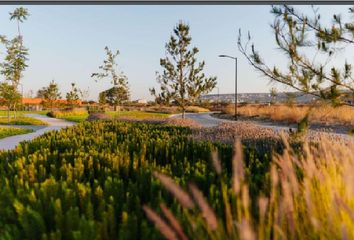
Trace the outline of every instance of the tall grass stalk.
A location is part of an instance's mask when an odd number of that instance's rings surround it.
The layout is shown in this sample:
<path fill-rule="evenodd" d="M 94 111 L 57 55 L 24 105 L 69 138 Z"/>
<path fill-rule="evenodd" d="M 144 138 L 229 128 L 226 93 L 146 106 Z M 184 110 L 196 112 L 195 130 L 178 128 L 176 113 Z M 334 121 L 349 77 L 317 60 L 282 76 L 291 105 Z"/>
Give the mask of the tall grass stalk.
<path fill-rule="evenodd" d="M 235 143 L 233 163 L 233 176 L 229 181 L 222 175 L 214 153 L 212 160 L 221 181 L 220 189 L 223 199 L 224 213 L 216 215 L 200 190 L 194 185 L 189 185 L 189 190 L 192 194 L 195 204 L 194 208 L 186 208 L 183 212 L 185 216 L 180 218 L 180 226 L 184 226 L 183 232 L 191 239 L 301 239 L 354 239 L 354 143 L 339 144 L 323 137 L 319 143 L 306 142 L 301 152 L 293 149 L 285 142 L 286 148 L 282 154 L 273 155 L 270 171 L 270 189 L 256 197 L 250 197 L 247 176 L 244 168 L 240 142 Z M 208 199 L 211 204 L 216 199 Z"/>

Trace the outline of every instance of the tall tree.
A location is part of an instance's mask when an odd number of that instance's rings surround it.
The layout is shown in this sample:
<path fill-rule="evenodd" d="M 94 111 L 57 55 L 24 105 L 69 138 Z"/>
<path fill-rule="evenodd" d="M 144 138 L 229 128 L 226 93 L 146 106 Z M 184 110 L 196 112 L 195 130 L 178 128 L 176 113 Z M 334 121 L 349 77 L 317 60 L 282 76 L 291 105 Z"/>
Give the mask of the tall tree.
<path fill-rule="evenodd" d="M 25 20 L 27 20 L 27 18 L 29 15 L 28 10 L 25 8 L 21 7 L 14 9 L 14 12 L 10 13 L 10 20 L 15 20 L 17 21 L 18 35 L 21 39 L 20 24 Z"/>
<path fill-rule="evenodd" d="M 71 89 L 70 91 L 66 93 L 66 99 L 68 103 L 71 107 L 74 107 L 80 99 L 80 92 L 81 92 L 79 88 L 77 88 L 75 83 L 71 83 Z"/>
<path fill-rule="evenodd" d="M 352 64 L 346 60 L 340 68 L 332 61 L 335 57 L 338 62 L 345 58 L 339 53 L 343 53 L 343 49 L 348 48 L 354 45 L 354 24 L 351 22 L 344 22 L 339 14 L 333 14 L 333 23 L 327 27 L 320 22 L 321 18 L 317 8 L 313 8 L 313 17 L 297 12 L 292 6 L 283 5 L 285 6 L 274 6 L 271 11 L 275 18 L 274 22 L 271 26 L 275 36 L 275 41 L 280 50 L 289 59 L 287 69 L 280 69 L 278 66 L 268 67 L 252 43 L 250 50 L 248 47 L 251 40 L 250 34 L 248 34 L 248 40 L 243 42 L 241 36 L 241 30 L 239 35 L 238 44 L 239 49 L 253 67 L 272 80 L 284 84 L 304 93 L 313 95 L 319 98 L 329 101 L 335 105 L 343 104 L 350 105 L 354 105 L 354 77 L 352 73 Z M 349 8 L 350 15 L 354 14 L 354 8 Z"/>
<path fill-rule="evenodd" d="M 47 87 L 44 87 L 37 92 L 37 96 L 41 96 L 44 98 L 45 102 L 48 106 L 50 106 L 51 111 L 53 110 L 54 106 L 58 99 L 61 99 L 61 94 L 59 91 L 59 89 L 57 84 L 53 79 Z"/>
<path fill-rule="evenodd" d="M 129 90 L 127 78 L 123 73 L 124 72 L 118 72 L 117 67 L 118 69 L 118 66 L 116 62 L 116 58 L 119 54 L 119 49 L 115 52 L 111 51 L 106 45 L 105 50 L 106 54 L 106 58 L 103 63 L 104 64 L 98 67 L 102 71 L 97 73 L 92 73 L 91 77 L 97 79 L 95 80 L 109 79 L 113 85 L 113 89 L 119 89 L 116 91 L 112 91 L 117 94 L 119 93 L 120 94 L 115 96 L 116 101 L 114 101 L 114 109 L 117 110 L 117 106 L 127 100 L 125 98 L 127 95 L 129 100 Z"/>
<path fill-rule="evenodd" d="M 196 54 L 200 51 L 195 47 L 191 48 L 190 46 L 192 38 L 189 33 L 189 26 L 183 22 L 179 22 L 175 28 L 169 42 L 165 45 L 166 53 L 167 53 L 166 57 L 160 59 L 160 65 L 164 68 L 162 74 L 158 74 L 157 81 L 160 85 L 160 93 L 157 93 L 154 88 L 150 89 L 151 94 L 155 96 L 157 101 L 168 103 L 172 100 L 176 102 L 178 106 L 182 109 L 182 117 L 184 118 L 186 107 L 197 99 L 202 94 L 210 92 L 216 85 L 216 77 L 205 77 L 203 70 L 205 65 L 204 61 L 197 63 Z"/>
<path fill-rule="evenodd" d="M 21 94 L 18 92 L 16 87 L 7 83 L 8 82 L 4 82 L 0 83 L 0 96 L 2 99 L 5 106 L 6 104 L 7 110 L 8 122 L 10 122 L 10 110 L 11 110 L 17 107 L 15 106 L 20 103 L 21 98 Z"/>

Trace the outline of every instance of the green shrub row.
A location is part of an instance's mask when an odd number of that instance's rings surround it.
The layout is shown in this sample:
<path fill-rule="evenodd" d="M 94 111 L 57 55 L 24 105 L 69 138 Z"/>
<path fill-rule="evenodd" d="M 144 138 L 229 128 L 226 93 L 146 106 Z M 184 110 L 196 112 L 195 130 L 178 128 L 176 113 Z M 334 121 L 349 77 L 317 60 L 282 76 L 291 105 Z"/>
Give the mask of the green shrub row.
<path fill-rule="evenodd" d="M 50 132 L 29 142 L 24 142 L 14 150 L 0 153 L 0 239 L 162 239 L 160 235 L 146 218 L 141 207 L 144 203 L 157 207 L 163 198 L 177 213 L 182 210 L 175 201 L 152 175 L 155 170 L 169 174 L 182 185 L 193 181 L 205 192 L 216 197 L 213 206 L 221 215 L 223 211 L 222 201 L 216 201 L 220 195 L 218 188 L 209 187 L 220 183 L 211 164 L 211 152 L 218 149 L 224 169 L 228 169 L 224 176 L 229 179 L 231 168 L 232 147 L 228 145 L 192 141 L 189 137 L 190 132 L 188 128 L 136 123 L 95 121 L 97 122 L 85 122 L 63 130 Z M 269 158 L 263 153 L 259 153 L 251 147 L 246 152 L 248 171 L 252 171 L 255 185 L 254 190 L 266 187 L 266 174 Z"/>

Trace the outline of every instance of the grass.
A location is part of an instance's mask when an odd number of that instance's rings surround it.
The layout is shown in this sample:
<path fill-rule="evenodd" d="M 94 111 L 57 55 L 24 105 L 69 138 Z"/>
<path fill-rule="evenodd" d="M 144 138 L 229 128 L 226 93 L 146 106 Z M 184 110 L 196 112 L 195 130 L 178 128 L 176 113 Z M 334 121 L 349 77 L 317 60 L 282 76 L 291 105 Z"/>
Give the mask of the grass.
<path fill-rule="evenodd" d="M 231 179 L 225 179 L 221 163 L 216 154 L 213 155 L 213 166 L 220 179 L 219 189 L 215 191 L 215 186 L 208 191 L 202 191 L 194 184 L 187 184 L 188 191 L 186 191 L 168 175 L 157 172 L 153 174 L 161 183 L 167 191 L 171 193 L 184 211 L 176 216 L 172 213 L 178 208 L 175 204 L 170 207 L 163 203 L 159 204 L 161 211 L 156 211 L 148 205 L 143 206 L 145 213 L 164 237 L 180 239 L 354 239 L 354 173 L 354 143 L 350 142 L 346 145 L 339 144 L 328 139 L 324 138 L 315 145 L 308 142 L 305 143 L 301 152 L 296 151 L 285 142 L 286 147 L 282 155 L 275 155 L 268 174 L 270 178 L 270 188 L 257 197 L 251 196 L 245 163 L 240 142 L 236 143 L 234 151 L 236 153 L 232 160 L 233 168 Z M 216 191 L 222 198 L 221 203 L 224 209 L 221 213 L 215 210 L 212 202 L 216 195 L 209 194 Z"/>
<path fill-rule="evenodd" d="M 259 105 L 251 104 L 253 105 L 246 104 L 248 105 L 238 106 L 238 115 L 245 117 L 267 119 L 277 121 L 292 123 L 298 123 L 302 119 L 303 119 L 310 109 L 310 106 L 306 105 L 299 105 L 289 106 L 281 104 L 271 105 Z M 309 117 L 310 123 L 327 124 L 331 124 L 354 125 L 354 107 L 348 106 L 341 106 L 336 108 L 326 105 L 321 105 L 313 108 L 310 112 Z M 234 115 L 234 105 L 228 105 L 222 112 L 229 114 Z"/>
<path fill-rule="evenodd" d="M 0 117 L 0 125 L 37 125 L 41 126 L 42 125 L 46 125 L 48 124 L 42 121 L 31 117 L 27 117 L 22 115 L 21 117 L 21 115 L 15 118 L 13 117 L 11 117 L 9 122 L 7 117 Z"/>
<path fill-rule="evenodd" d="M 106 113 L 109 116 L 116 119 L 127 118 L 137 119 L 141 120 L 151 118 L 161 119 L 166 118 L 171 114 L 163 113 L 148 112 L 135 110 L 133 111 L 110 111 Z M 56 118 L 59 118 L 75 122 L 82 122 L 86 120 L 89 115 L 86 111 L 71 111 L 73 112 L 67 111 L 69 112 L 54 112 Z"/>
<path fill-rule="evenodd" d="M 24 134 L 29 133 L 33 131 L 32 129 L 19 128 L 7 127 L 0 127 L 0 139 L 15 135 Z"/>
<path fill-rule="evenodd" d="M 44 110 L 42 111 L 16 111 L 16 115 L 19 116 L 23 116 L 25 114 L 39 114 L 44 115 L 49 111 Z M 8 112 L 4 110 L 0 110 L 0 116 L 3 117 L 1 116 L 5 116 L 7 117 Z M 14 114 L 14 112 L 12 111 L 10 111 L 10 116 L 13 116 Z"/>

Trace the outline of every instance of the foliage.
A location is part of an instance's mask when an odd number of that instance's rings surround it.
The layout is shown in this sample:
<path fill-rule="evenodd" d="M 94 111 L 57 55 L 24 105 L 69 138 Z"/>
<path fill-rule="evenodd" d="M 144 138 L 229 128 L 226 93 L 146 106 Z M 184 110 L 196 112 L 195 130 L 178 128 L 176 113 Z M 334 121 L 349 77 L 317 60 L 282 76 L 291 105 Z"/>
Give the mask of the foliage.
<path fill-rule="evenodd" d="M 276 65 L 272 68 L 266 65 L 252 43 L 250 52 L 248 46 L 251 38 L 249 33 L 248 40 L 244 45 L 242 42 L 240 29 L 238 44 L 239 49 L 253 67 L 272 80 L 284 84 L 304 93 L 310 94 L 329 101 L 334 105 L 345 104 L 351 104 L 353 101 L 354 85 L 352 73 L 352 65 L 346 61 L 341 68 L 329 63 L 331 59 L 338 58 L 343 58 L 338 53 L 344 49 L 349 47 L 354 44 L 354 28 L 351 22 L 343 23 L 340 15 L 336 14 L 333 15 L 333 22 L 331 26 L 325 27 L 320 21 L 320 15 L 314 7 L 314 16 L 310 17 L 300 13 L 290 6 L 285 5 L 283 6 L 272 6 L 272 12 L 276 18 L 271 26 L 274 32 L 276 43 L 279 48 L 287 57 L 289 61 L 287 70 L 281 70 Z M 351 7 L 350 14 L 354 13 Z M 314 55 L 310 56 L 313 51 Z"/>
<path fill-rule="evenodd" d="M 304 152 L 300 154 L 287 146 L 283 154 L 276 156 L 276 160 L 271 165 L 270 175 L 271 183 L 270 189 L 257 198 L 250 196 L 250 182 L 246 179 L 247 170 L 243 161 L 242 149 L 240 143 L 236 144 L 235 153 L 237 154 L 233 157 L 232 176 L 230 180 L 224 177 L 221 162 L 214 153 L 213 165 L 220 180 L 218 191 L 222 196 L 223 212 L 218 212 L 215 207 L 216 195 L 209 196 L 207 201 L 205 196 L 208 192 L 215 191 L 215 186 L 210 186 L 208 191 L 199 188 L 193 183 L 188 184 L 188 193 L 172 179 L 164 174 L 155 171 L 154 175 L 161 183 L 175 198 L 183 210 L 176 211 L 179 207 L 172 205 L 169 209 L 167 204 L 161 203 L 161 215 L 145 204 L 144 209 L 148 217 L 165 237 L 171 239 L 280 239 L 350 239 L 354 237 L 353 204 L 354 193 L 352 180 L 354 164 L 354 147 L 352 142 L 347 145 L 342 145 L 332 142 L 327 139 L 323 139 L 317 146 L 306 142 Z"/>
<path fill-rule="evenodd" d="M 74 107 L 80 99 L 80 89 L 76 87 L 75 83 L 71 83 L 71 90 L 67 93 L 66 94 L 66 99 L 71 106 Z"/>
<path fill-rule="evenodd" d="M 118 73 L 117 68 L 116 58 L 119 54 L 120 51 L 112 52 L 106 45 L 105 50 L 107 58 L 104 61 L 103 65 L 99 66 L 101 72 L 97 73 L 92 73 L 91 77 L 96 79 L 96 81 L 107 78 L 110 80 L 113 85 L 112 89 L 107 90 L 110 94 L 109 100 L 110 99 L 115 108 L 124 101 L 129 100 L 129 90 L 127 78 L 122 72 Z"/>
<path fill-rule="evenodd" d="M 104 104 L 106 103 L 110 104 L 114 106 L 118 106 L 125 102 L 129 100 L 129 93 L 125 87 L 120 86 L 120 87 L 115 86 L 113 87 L 100 93 L 99 96 L 100 104 Z"/>
<path fill-rule="evenodd" d="M 15 135 L 23 134 L 32 132 L 34 130 L 24 128 L 20 128 L 6 127 L 0 127 L 0 139 Z"/>
<path fill-rule="evenodd" d="M 5 78 L 6 80 L 11 82 L 11 84 L 17 88 L 20 82 L 21 76 L 22 78 L 22 73 L 28 66 L 26 62 L 28 61 L 28 49 L 23 46 L 22 39 L 18 37 L 17 37 L 12 40 L 4 40 L 5 45 L 6 49 L 6 55 L 4 61 L 1 65 L 2 68 L 1 73 Z"/>
<path fill-rule="evenodd" d="M 18 29 L 18 35 L 21 39 L 20 25 L 20 21 L 22 23 L 25 19 L 26 21 L 29 14 L 27 9 L 23 7 L 19 7 L 14 10 L 14 12 L 10 13 L 10 20 L 15 20 L 17 21 Z"/>
<path fill-rule="evenodd" d="M 174 35 L 170 36 L 170 40 L 165 47 L 168 55 L 164 58 L 160 58 L 160 66 L 164 69 L 162 73 L 157 75 L 157 81 L 160 85 L 160 93 L 156 92 L 155 88 L 150 89 L 151 94 L 155 96 L 156 102 L 169 104 L 173 101 L 182 108 L 182 114 L 183 118 L 186 107 L 191 103 L 194 103 L 198 98 L 202 94 L 210 92 L 216 85 L 216 77 L 212 77 L 206 78 L 203 71 L 205 65 L 204 61 L 197 63 L 196 55 L 199 51 L 197 47 L 190 48 L 191 41 L 192 39 L 189 33 L 189 26 L 181 21 L 174 29 Z"/>
<path fill-rule="evenodd" d="M 37 92 L 37 96 L 40 97 L 44 98 L 45 102 L 45 104 L 48 104 L 52 111 L 55 105 L 56 101 L 61 98 L 61 94 L 59 91 L 58 84 L 53 80 L 49 83 L 48 87 L 44 87 Z"/>
<path fill-rule="evenodd" d="M 0 83 L 0 96 L 2 99 L 2 103 L 7 106 L 7 109 L 8 121 L 10 121 L 10 110 L 14 110 L 16 109 L 16 105 L 20 103 L 21 99 L 21 94 L 19 93 L 14 85 L 11 85 L 5 82 L 1 82 L 3 83 Z"/>
<path fill-rule="evenodd" d="M 59 111 L 53 111 L 52 110 L 50 118 L 51 117 L 63 119 L 70 121 L 77 122 L 81 122 L 85 120 L 89 115 L 86 109 L 80 108 L 73 108 L 75 109 L 71 109 Z"/>
<path fill-rule="evenodd" d="M 0 124 L 5 125 L 9 124 L 10 125 L 36 125 L 43 126 L 48 124 L 38 119 L 30 117 L 22 116 L 21 115 L 15 118 L 13 118 L 11 117 L 10 119 L 4 118 L 0 118 Z"/>
<path fill-rule="evenodd" d="M 148 203 L 155 207 L 165 198 L 166 204 L 176 206 L 176 212 L 179 208 L 176 201 L 169 197 L 153 177 L 151 172 L 156 171 L 172 174 L 182 184 L 191 181 L 195 182 L 205 190 L 212 185 L 214 190 L 210 191 L 210 196 L 220 196 L 216 174 L 212 170 L 210 155 L 217 147 L 226 169 L 230 169 L 230 159 L 232 151 L 231 146 L 204 142 L 196 142 L 189 139 L 190 130 L 186 128 L 137 123 L 95 121 L 82 123 L 70 128 L 50 132 L 29 142 L 23 142 L 13 151 L 0 153 L 0 191 L 0 238 L 27 239 L 45 239 L 53 237 L 68 239 L 160 239 L 161 237 L 148 222 L 140 206 Z M 260 184 L 253 189 L 264 189 L 266 181 L 262 172 L 256 173 L 259 164 L 266 168 L 270 158 L 250 149 L 245 156 L 249 157 L 249 168 L 253 175 L 260 179 Z M 216 200 L 214 205 L 221 211 L 223 206 Z M 231 173 L 225 172 L 225 177 Z"/>

